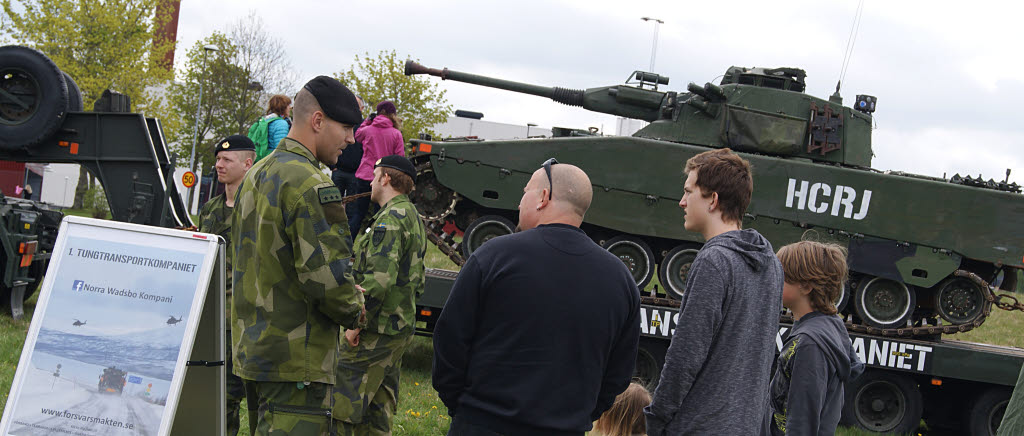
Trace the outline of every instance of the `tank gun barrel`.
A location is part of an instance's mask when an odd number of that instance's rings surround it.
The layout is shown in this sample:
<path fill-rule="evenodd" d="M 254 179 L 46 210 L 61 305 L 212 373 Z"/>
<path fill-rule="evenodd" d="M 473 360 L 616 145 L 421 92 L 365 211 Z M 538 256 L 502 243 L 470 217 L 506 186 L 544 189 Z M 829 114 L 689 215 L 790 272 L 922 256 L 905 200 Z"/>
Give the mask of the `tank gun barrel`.
<path fill-rule="evenodd" d="M 443 80 L 451 80 L 549 98 L 557 102 L 598 112 L 650 121 L 657 120 L 667 93 L 627 86 L 614 86 L 594 88 L 583 90 L 541 86 L 450 70 L 429 68 L 411 60 L 406 60 L 404 74 L 409 75 L 427 74 L 439 77 Z"/>

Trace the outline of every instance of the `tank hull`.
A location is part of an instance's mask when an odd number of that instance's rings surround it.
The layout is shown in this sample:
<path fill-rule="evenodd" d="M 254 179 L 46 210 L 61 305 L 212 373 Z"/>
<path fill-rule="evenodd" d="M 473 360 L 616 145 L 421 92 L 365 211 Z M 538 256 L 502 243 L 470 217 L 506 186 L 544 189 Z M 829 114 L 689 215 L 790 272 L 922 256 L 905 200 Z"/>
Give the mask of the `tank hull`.
<path fill-rule="evenodd" d="M 927 288 L 935 285 L 963 264 L 963 257 L 993 266 L 1024 267 L 1024 234 L 1014 231 L 1015 223 L 1024 222 L 1024 195 L 961 185 L 922 176 L 881 173 L 873 170 L 815 163 L 802 159 L 738 153 L 753 164 L 754 194 L 743 225 L 762 232 L 776 248 L 808 237 L 833 241 L 849 247 L 852 270 Z M 578 166 L 588 173 L 594 187 L 594 200 L 584 222 L 600 229 L 644 237 L 659 256 L 679 242 L 704 243 L 702 236 L 683 229 L 684 213 L 678 206 L 684 179 L 683 166 L 688 158 L 712 148 L 633 137 L 597 137 L 515 141 L 457 142 L 430 142 L 431 153 L 420 153 L 416 159 L 429 159 L 439 182 L 480 207 L 504 211 L 514 218 L 523 187 L 544 160 L 552 157 Z"/>

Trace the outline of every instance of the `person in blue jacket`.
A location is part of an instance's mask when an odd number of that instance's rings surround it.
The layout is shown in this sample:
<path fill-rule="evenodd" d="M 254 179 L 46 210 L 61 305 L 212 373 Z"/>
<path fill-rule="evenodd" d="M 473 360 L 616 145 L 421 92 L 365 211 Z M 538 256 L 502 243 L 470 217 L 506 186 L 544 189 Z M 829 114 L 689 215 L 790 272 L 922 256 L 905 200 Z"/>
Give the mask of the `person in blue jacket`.
<path fill-rule="evenodd" d="M 268 109 L 264 118 L 271 119 L 278 118 L 268 123 L 268 141 L 267 145 L 268 153 L 276 148 L 280 141 L 286 137 L 291 126 L 289 115 L 292 105 L 292 100 L 287 96 L 278 94 L 271 97 L 268 104 Z"/>

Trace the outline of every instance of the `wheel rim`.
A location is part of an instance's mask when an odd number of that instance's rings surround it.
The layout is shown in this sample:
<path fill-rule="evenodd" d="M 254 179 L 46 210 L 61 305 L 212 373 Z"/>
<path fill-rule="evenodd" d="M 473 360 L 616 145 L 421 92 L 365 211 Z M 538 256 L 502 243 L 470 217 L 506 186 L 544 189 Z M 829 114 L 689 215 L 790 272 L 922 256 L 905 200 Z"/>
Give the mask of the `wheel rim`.
<path fill-rule="evenodd" d="M 644 386 L 651 386 L 659 380 L 655 379 L 658 375 L 660 368 L 657 361 L 650 352 L 643 348 L 639 348 L 638 350 L 634 375 L 634 379 L 639 379 Z"/>
<path fill-rule="evenodd" d="M 884 432 L 896 429 L 904 418 L 907 411 L 907 399 L 899 387 L 888 381 L 875 380 L 865 384 L 857 393 L 855 399 L 855 414 L 858 422 L 867 429 L 878 432 Z"/>
<path fill-rule="evenodd" d="M 488 241 L 496 237 L 511 234 L 512 230 L 505 224 L 498 221 L 485 221 L 474 227 L 473 231 L 466 238 L 466 242 L 472 252 Z"/>
<path fill-rule="evenodd" d="M 988 422 L 989 424 L 989 435 L 996 435 L 999 426 L 1002 421 L 1009 399 L 997 403 L 992 409 L 990 409 Z"/>
<path fill-rule="evenodd" d="M 665 279 L 668 282 L 663 284 L 667 289 L 676 295 L 681 297 L 684 292 L 689 269 L 691 268 L 698 251 L 693 249 L 687 249 L 678 252 L 662 263 L 662 268 L 666 269 Z"/>
<path fill-rule="evenodd" d="M 952 323 L 961 324 L 970 322 L 981 315 L 984 305 L 985 299 L 980 287 L 972 281 L 962 277 L 955 277 L 941 287 L 937 295 L 937 309 L 942 318 Z"/>
<path fill-rule="evenodd" d="M 910 305 L 911 299 L 909 288 L 904 284 L 891 280 L 879 278 L 873 278 L 865 287 L 859 297 L 861 305 L 864 309 L 864 315 L 875 323 L 884 325 L 896 323 L 903 319 L 911 309 Z"/>
<path fill-rule="evenodd" d="M 639 244 L 633 241 L 623 240 L 610 245 L 607 250 L 617 257 L 624 263 L 636 282 L 639 283 L 649 275 L 650 271 L 650 261 L 644 248 Z"/>
<path fill-rule="evenodd" d="M 422 218 L 427 221 L 434 221 L 442 219 L 451 213 L 454 209 L 457 198 L 454 191 L 442 185 L 437 181 L 435 173 L 428 163 L 418 168 L 415 188 L 410 195 L 410 199 L 416 206 Z"/>
<path fill-rule="evenodd" d="M 40 99 L 40 87 L 35 78 L 23 70 L 14 68 L 8 68 L 0 71 L 0 124 L 7 125 L 19 125 L 31 119 L 37 112 Z"/>

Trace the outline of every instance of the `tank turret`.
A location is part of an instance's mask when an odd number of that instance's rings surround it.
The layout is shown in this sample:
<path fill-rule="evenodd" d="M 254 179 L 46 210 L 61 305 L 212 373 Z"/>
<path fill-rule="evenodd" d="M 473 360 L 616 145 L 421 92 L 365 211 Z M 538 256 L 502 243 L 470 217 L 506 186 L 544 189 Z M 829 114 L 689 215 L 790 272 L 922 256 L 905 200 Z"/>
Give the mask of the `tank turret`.
<path fill-rule="evenodd" d="M 668 77 L 638 70 L 629 76 L 633 82 L 584 90 L 539 86 L 445 69 L 428 68 L 412 61 L 406 61 L 405 75 L 428 74 L 452 80 L 544 97 L 565 104 L 597 112 L 648 121 L 649 125 L 635 133 L 636 137 L 683 143 L 786 157 L 795 157 L 860 167 L 870 167 L 872 116 L 866 111 L 859 112 L 843 105 L 837 93 L 827 100 L 804 94 L 806 72 L 795 68 L 756 68 L 730 67 L 718 86 L 709 82 L 702 86 L 690 82 L 686 92 L 658 91 L 657 85 L 668 85 Z"/>

